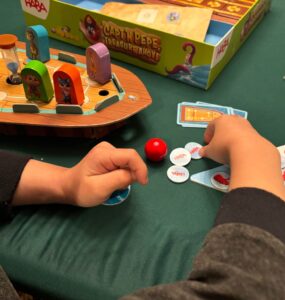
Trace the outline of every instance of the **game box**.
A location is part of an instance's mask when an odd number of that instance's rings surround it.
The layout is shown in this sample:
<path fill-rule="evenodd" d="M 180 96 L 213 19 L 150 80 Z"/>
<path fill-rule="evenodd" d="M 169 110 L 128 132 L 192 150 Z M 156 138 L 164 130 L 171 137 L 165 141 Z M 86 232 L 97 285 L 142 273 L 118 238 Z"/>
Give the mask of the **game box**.
<path fill-rule="evenodd" d="M 86 48 L 91 44 L 102 42 L 109 48 L 112 57 L 185 83 L 194 86 L 204 89 L 208 89 L 218 75 L 248 37 L 270 8 L 271 0 L 144 0 L 140 2 L 135 0 L 123 0 L 123 2 L 135 5 L 143 2 L 144 7 L 136 18 L 137 22 L 133 22 L 112 16 L 102 13 L 101 8 L 108 1 L 96 0 L 21 0 L 22 9 L 25 15 L 26 22 L 28 26 L 40 24 L 46 27 L 50 37 Z M 166 16 L 165 24 L 179 22 L 182 7 L 212 8 L 212 14 L 203 40 L 199 41 L 185 37 L 181 32 L 176 34 L 163 29 L 155 29 L 148 25 L 160 9 L 150 9 L 144 4 L 159 5 L 172 5 L 173 10 Z M 175 7 L 180 8 L 180 12 L 176 12 Z M 144 23 L 138 22 L 143 19 Z"/>

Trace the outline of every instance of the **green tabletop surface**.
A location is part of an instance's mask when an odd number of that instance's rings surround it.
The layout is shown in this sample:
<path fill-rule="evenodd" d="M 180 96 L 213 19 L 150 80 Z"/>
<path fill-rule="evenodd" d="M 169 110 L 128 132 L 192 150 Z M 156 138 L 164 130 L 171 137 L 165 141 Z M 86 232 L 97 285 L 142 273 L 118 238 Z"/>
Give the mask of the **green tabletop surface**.
<path fill-rule="evenodd" d="M 101 206 L 87 209 L 57 205 L 24 207 L 17 209 L 14 220 L 9 224 L 0 226 L 0 263 L 14 283 L 35 294 L 44 296 L 48 299 L 101 300 L 117 299 L 118 297 L 143 287 L 185 279 L 190 272 L 193 259 L 201 247 L 205 236 L 211 229 L 223 195 L 219 192 L 188 181 L 182 184 L 174 184 L 166 177 L 166 172 L 171 163 L 167 157 L 162 163 L 147 163 L 149 170 L 149 182 L 147 186 L 133 185 L 130 196 L 123 204 L 113 207 Z M 274 0 L 270 11 L 207 92 L 115 60 L 111 61 L 137 74 L 144 83 L 153 99 L 152 105 L 129 120 L 127 125 L 104 138 L 117 147 L 134 148 L 144 157 L 144 144 L 150 137 L 160 137 L 166 141 L 170 150 L 192 141 L 203 143 L 203 129 L 184 128 L 176 124 L 177 104 L 183 101 L 201 101 L 230 106 L 248 111 L 248 118 L 258 131 L 277 146 L 285 144 L 284 124 L 285 119 L 285 34 L 285 0 Z M 5 149 L 32 154 L 35 159 L 68 167 L 74 166 L 94 145 L 101 141 L 68 138 L 18 137 L 0 136 L 0 149 Z M 24 41 L 25 24 L 19 0 L 2 0 L 0 11 L 0 34 L 7 33 L 17 34 L 19 40 Z M 204 159 L 191 162 L 187 169 L 192 174 L 215 167 L 216 163 Z M 52 39 L 49 46 L 84 55 L 84 50 Z"/>

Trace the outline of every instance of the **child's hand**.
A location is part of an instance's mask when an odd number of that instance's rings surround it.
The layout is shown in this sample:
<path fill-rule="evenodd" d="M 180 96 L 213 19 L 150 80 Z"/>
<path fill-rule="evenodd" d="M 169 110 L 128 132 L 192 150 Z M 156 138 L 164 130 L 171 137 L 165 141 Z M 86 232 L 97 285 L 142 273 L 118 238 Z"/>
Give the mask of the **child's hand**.
<path fill-rule="evenodd" d="M 205 141 L 207 145 L 203 147 L 200 151 L 201 156 L 210 158 L 220 163 L 229 164 L 231 169 L 230 190 L 241 187 L 253 187 L 266 190 L 276 195 L 285 200 L 285 190 L 281 170 L 281 159 L 276 147 L 258 133 L 247 120 L 237 116 L 223 116 L 210 123 L 204 134 Z"/>
<path fill-rule="evenodd" d="M 134 182 L 138 182 L 142 184 L 147 184 L 148 180 L 147 175 L 147 168 L 142 159 L 136 151 L 132 149 L 118 149 L 106 142 L 102 142 L 95 147 L 85 156 L 81 162 L 71 169 L 67 170 L 66 175 L 67 185 L 66 192 L 66 196 L 73 204 L 85 207 L 95 206 L 103 202 L 116 190 L 125 188 Z"/>
<path fill-rule="evenodd" d="M 253 148 L 254 143 L 262 141 L 268 143 L 265 139 L 260 136 L 247 120 L 241 117 L 237 116 L 230 116 L 226 115 L 216 119 L 210 123 L 205 131 L 204 136 L 204 140 L 207 145 L 203 147 L 200 151 L 200 156 L 206 157 L 223 164 L 228 164 L 230 159 L 230 153 L 233 148 L 238 148 L 242 149 L 244 146 Z"/>
<path fill-rule="evenodd" d="M 136 151 L 132 149 L 117 149 L 108 143 L 102 142 L 95 147 L 75 166 L 71 168 L 67 168 L 31 159 L 27 164 L 22 172 L 21 177 L 13 197 L 13 205 L 43 204 L 54 203 L 70 204 L 85 207 L 95 206 L 100 204 L 106 200 L 116 190 L 123 189 L 134 182 L 138 182 L 145 185 L 148 182 L 146 165 Z"/>

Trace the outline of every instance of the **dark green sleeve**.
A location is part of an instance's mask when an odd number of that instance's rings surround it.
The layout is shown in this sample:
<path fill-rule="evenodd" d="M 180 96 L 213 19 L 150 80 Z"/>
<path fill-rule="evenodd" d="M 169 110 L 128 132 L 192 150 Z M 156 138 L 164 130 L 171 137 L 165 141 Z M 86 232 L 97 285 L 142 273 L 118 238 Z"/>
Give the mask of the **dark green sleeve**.
<path fill-rule="evenodd" d="M 27 163 L 31 158 L 31 156 L 19 154 L 11 152 L 5 151 L 0 150 L 0 222 L 8 221 L 11 217 L 11 202 L 14 193 L 16 189 L 22 173 Z"/>
<path fill-rule="evenodd" d="M 152 287 L 140 290 L 131 295 L 121 298 L 121 300 L 182 300 L 186 299 L 199 300 L 225 299 L 238 300 L 284 299 L 285 291 L 285 247 L 281 231 L 284 231 L 285 209 L 285 203 L 275 196 L 262 190 L 252 189 L 239 189 L 228 194 L 224 199 L 228 203 L 223 202 L 217 218 L 216 225 L 207 236 L 201 249 L 194 261 L 192 270 L 188 279 L 180 282 Z M 255 203 L 249 201 L 257 199 Z"/>

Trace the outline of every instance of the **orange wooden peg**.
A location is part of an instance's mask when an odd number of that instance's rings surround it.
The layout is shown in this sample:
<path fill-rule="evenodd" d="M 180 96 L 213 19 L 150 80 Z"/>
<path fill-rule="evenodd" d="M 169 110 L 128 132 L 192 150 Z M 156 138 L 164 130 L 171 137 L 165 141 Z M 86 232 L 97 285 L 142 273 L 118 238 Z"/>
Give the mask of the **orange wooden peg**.
<path fill-rule="evenodd" d="M 55 95 L 56 100 L 58 104 L 65 104 L 82 105 L 84 101 L 84 95 L 82 83 L 80 73 L 77 68 L 73 65 L 69 64 L 63 64 L 58 70 L 54 72 L 53 76 Z"/>

